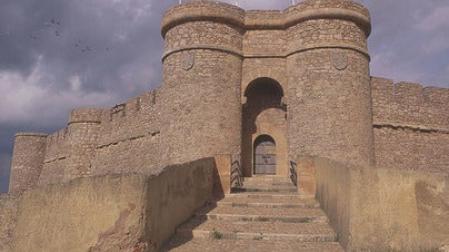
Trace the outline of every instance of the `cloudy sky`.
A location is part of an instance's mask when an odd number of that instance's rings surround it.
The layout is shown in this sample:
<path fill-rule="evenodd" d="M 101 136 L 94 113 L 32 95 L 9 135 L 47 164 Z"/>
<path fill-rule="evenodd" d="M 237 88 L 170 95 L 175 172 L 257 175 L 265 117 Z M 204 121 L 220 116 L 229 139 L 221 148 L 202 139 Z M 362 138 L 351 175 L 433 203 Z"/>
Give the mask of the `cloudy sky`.
<path fill-rule="evenodd" d="M 177 0 L 1 0 L 0 17 L 0 192 L 6 190 L 9 174 L 10 158 L 14 133 L 18 131 L 50 132 L 65 126 L 69 111 L 76 106 L 112 106 L 144 91 L 157 87 L 161 82 L 160 58 L 162 53 L 162 42 L 159 30 L 162 14 L 170 5 L 177 4 Z M 372 58 L 371 69 L 372 75 L 423 83 L 428 86 L 449 87 L 449 0 L 363 0 L 364 4 L 370 9 L 373 22 L 373 32 L 369 41 Z M 229 3 L 239 2 L 241 7 L 249 9 L 284 9 L 291 0 L 233 0 Z"/>

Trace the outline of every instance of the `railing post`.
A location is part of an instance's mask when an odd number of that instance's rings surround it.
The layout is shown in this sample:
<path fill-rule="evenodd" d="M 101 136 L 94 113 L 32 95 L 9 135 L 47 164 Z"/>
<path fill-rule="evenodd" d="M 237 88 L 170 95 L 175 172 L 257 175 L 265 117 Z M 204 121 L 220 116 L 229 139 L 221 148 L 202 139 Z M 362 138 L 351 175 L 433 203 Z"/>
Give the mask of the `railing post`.
<path fill-rule="evenodd" d="M 239 155 L 234 155 L 232 156 L 231 165 L 231 188 L 239 188 L 243 186 L 243 175 L 241 167 L 241 156 Z"/>
<path fill-rule="evenodd" d="M 294 185 L 298 187 L 299 186 L 298 183 L 297 167 L 297 163 L 294 161 L 290 161 L 290 175 L 289 175 L 291 180 Z"/>

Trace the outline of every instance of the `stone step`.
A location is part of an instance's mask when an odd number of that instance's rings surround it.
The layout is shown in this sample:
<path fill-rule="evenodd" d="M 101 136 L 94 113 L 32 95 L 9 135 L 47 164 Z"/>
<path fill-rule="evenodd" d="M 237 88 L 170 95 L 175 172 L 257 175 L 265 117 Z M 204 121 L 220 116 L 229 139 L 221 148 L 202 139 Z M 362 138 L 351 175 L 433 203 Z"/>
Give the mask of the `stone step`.
<path fill-rule="evenodd" d="M 290 181 L 279 182 L 267 181 L 258 181 L 252 180 L 254 181 L 245 181 L 242 183 L 246 186 L 294 186 L 294 184 Z"/>
<path fill-rule="evenodd" d="M 252 207 L 273 208 L 317 208 L 320 206 L 319 203 L 315 202 L 309 202 L 311 203 L 306 202 L 302 203 L 277 203 L 265 202 L 267 203 L 261 202 L 235 202 L 225 201 L 216 202 L 218 206 L 222 206 L 243 207 Z"/>
<path fill-rule="evenodd" d="M 243 183 L 242 187 L 260 188 L 295 188 L 297 187 L 292 184 L 288 184 L 286 183 L 280 184 L 272 184 L 254 183 Z"/>
<path fill-rule="evenodd" d="M 230 196 L 224 198 L 217 203 L 218 207 L 224 205 L 238 207 L 258 207 L 281 208 L 317 208 L 321 205 L 313 198 L 293 197 L 295 198 L 287 197 L 246 197 L 239 195 L 243 197 L 236 197 Z"/>
<path fill-rule="evenodd" d="M 289 177 L 271 176 L 255 176 L 251 177 L 247 177 L 243 179 L 244 183 L 291 183 L 291 181 Z"/>
<path fill-rule="evenodd" d="M 176 237 L 169 242 L 161 251 L 188 252 L 195 252 L 199 251 L 204 252 L 218 252 L 222 251 L 231 252 L 271 252 L 275 251 L 290 252 L 344 252 L 344 251 L 338 242 L 334 242 L 313 243 L 290 241 L 274 241 L 252 240 L 238 240 L 216 239 L 195 239 L 180 237 Z"/>
<path fill-rule="evenodd" d="M 286 187 L 297 187 L 294 184 L 290 183 L 268 183 L 270 182 L 264 183 L 258 182 L 254 182 L 248 183 L 250 182 L 245 182 L 244 181 L 243 186 L 248 187 L 281 187 L 279 188 Z"/>
<path fill-rule="evenodd" d="M 237 193 L 246 192 L 250 192 L 257 193 L 262 192 L 260 193 L 266 192 L 285 193 L 297 193 L 297 188 L 295 187 L 249 187 L 245 186 L 240 188 L 235 188 L 234 187 L 233 192 Z"/>
<path fill-rule="evenodd" d="M 294 223 L 272 222 L 248 222 L 228 221 L 206 220 L 202 218 L 194 218 L 177 229 L 177 235 L 185 237 L 202 238 L 244 240 L 259 240 L 282 241 L 318 242 L 335 242 L 337 238 L 336 234 L 327 223 Z"/>
<path fill-rule="evenodd" d="M 202 217 L 203 219 L 229 221 L 263 222 L 279 222 L 302 223 L 328 223 L 328 218 L 320 208 L 271 208 L 249 207 L 237 207 L 222 205 L 223 206 L 211 205 L 203 208 L 195 214 L 198 217 Z"/>
<path fill-rule="evenodd" d="M 295 193 L 287 193 L 289 194 L 272 192 L 258 193 L 252 193 L 249 192 L 245 193 L 236 193 L 226 194 L 225 197 L 226 199 L 237 198 L 259 199 L 269 200 L 268 199 L 276 201 L 281 200 L 290 200 L 295 201 L 293 200 L 308 199 L 314 199 L 314 195 L 307 195 Z"/>
<path fill-rule="evenodd" d="M 297 190 L 293 191 L 293 190 L 254 190 L 246 190 L 239 188 L 232 188 L 231 193 L 231 194 L 235 194 L 244 193 L 261 195 L 272 194 L 277 194 L 286 195 L 286 194 L 290 195 L 294 195 L 298 194 Z"/>

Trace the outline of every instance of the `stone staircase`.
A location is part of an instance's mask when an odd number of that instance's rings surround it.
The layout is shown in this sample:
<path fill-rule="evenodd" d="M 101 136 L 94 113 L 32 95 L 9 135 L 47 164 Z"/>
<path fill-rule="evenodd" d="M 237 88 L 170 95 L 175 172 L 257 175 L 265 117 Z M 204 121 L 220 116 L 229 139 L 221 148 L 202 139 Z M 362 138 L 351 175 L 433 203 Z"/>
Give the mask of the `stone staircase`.
<path fill-rule="evenodd" d="M 228 252 L 237 251 L 328 251 L 343 251 L 337 240 L 337 236 L 328 223 L 328 219 L 313 197 L 296 194 L 297 190 L 287 178 L 272 176 L 258 176 L 250 178 L 245 178 L 244 186 L 235 193 L 227 195 L 220 201 L 210 203 L 196 213 L 194 217 L 178 228 L 176 234 L 161 251 L 224 251 Z"/>

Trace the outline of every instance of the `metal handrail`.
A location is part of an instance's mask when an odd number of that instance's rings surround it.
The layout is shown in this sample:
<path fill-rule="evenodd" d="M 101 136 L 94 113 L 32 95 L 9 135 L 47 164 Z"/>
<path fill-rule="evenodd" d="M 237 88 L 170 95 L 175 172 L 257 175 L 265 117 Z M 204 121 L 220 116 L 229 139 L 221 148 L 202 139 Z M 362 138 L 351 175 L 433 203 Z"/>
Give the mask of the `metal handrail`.
<path fill-rule="evenodd" d="M 295 186 L 299 186 L 297 184 L 298 179 L 297 170 L 297 163 L 293 161 L 290 161 L 290 174 L 289 176 L 292 182 Z"/>
<path fill-rule="evenodd" d="M 240 163 L 241 162 L 237 159 L 233 161 L 231 165 L 231 187 L 235 188 L 239 188 L 243 186 L 243 175 Z"/>

